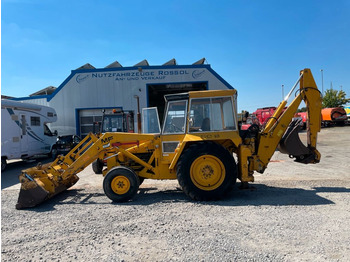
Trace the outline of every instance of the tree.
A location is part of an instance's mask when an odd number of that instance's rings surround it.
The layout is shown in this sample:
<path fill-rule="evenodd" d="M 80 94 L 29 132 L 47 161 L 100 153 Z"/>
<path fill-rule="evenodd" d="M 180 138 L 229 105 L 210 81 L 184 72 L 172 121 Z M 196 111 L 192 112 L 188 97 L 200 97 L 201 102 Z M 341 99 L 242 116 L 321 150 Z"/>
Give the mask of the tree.
<path fill-rule="evenodd" d="M 323 98 L 323 102 L 322 104 L 323 108 L 329 108 L 338 107 L 344 105 L 349 102 L 350 102 L 350 98 L 346 98 L 346 93 L 342 90 L 338 91 L 331 88 L 326 90 L 324 95 Z"/>
<path fill-rule="evenodd" d="M 298 114 L 300 112 L 307 112 L 307 107 L 302 107 L 297 110 Z"/>

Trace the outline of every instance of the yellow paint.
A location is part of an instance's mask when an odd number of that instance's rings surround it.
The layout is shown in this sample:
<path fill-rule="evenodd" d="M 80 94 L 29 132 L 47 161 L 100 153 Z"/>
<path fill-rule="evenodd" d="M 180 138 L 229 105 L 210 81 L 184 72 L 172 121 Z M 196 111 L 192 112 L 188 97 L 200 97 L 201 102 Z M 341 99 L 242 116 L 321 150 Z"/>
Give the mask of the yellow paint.
<path fill-rule="evenodd" d="M 130 182 L 128 178 L 124 176 L 118 176 L 114 178 L 111 183 L 111 188 L 115 194 L 122 195 L 126 193 L 130 190 Z"/>
<path fill-rule="evenodd" d="M 225 168 L 221 160 L 214 156 L 210 155 L 204 155 L 197 158 L 192 164 L 190 170 L 190 176 L 193 183 L 199 188 L 206 191 L 211 191 L 216 189 L 222 184 L 224 180 L 226 175 Z"/>
<path fill-rule="evenodd" d="M 98 158 L 107 160 L 107 166 L 103 171 L 103 175 L 113 168 L 120 165 L 131 168 L 141 177 L 153 179 L 176 179 L 176 166 L 182 154 L 193 143 L 214 142 L 221 145 L 231 153 L 236 153 L 238 160 L 238 177 L 243 182 L 250 182 L 254 181 L 253 171 L 263 172 L 270 160 L 282 136 L 289 124 L 302 100 L 304 100 L 306 105 L 309 109 L 310 129 L 308 145 L 313 149 L 319 161 L 321 155 L 316 149 L 317 134 L 320 130 L 322 100 L 310 70 L 306 69 L 302 71 L 303 76 L 300 82 L 300 89 L 296 97 L 283 113 L 283 109 L 286 105 L 285 101 L 281 102 L 274 115 L 275 119 L 270 120 L 256 138 L 246 138 L 243 142 L 238 130 L 229 130 L 180 134 L 171 134 L 163 135 L 128 133 L 107 133 L 97 136 L 91 133 L 87 136 L 70 152 L 65 156 L 59 156 L 53 163 L 24 170 L 20 177 L 22 188 L 34 186 L 31 179 L 35 180 L 39 186 L 53 194 L 63 187 L 68 188 L 78 181 L 77 174 Z M 190 175 L 193 182 L 197 187 L 203 190 L 214 190 L 222 184 L 226 175 L 225 167 L 219 158 L 208 154 L 197 158 L 190 167 Z M 236 96 L 236 90 L 212 90 L 210 91 L 201 91 L 189 92 L 189 99 L 213 97 Z M 116 194 L 124 194 L 130 190 L 130 181 L 124 176 L 119 176 L 113 179 L 111 187 Z M 172 152 L 164 152 L 162 142 L 175 142 L 179 144 Z M 233 110 L 236 115 L 237 111 L 233 103 Z M 30 175 L 30 180 L 25 174 Z M 189 126 L 189 118 L 186 125 Z"/>

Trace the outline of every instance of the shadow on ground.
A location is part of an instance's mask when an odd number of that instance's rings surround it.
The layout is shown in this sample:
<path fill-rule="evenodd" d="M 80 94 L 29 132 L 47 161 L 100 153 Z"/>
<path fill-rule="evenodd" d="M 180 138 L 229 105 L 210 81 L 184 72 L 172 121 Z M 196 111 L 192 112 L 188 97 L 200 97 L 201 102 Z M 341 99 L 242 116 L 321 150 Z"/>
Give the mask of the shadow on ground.
<path fill-rule="evenodd" d="M 332 201 L 317 194 L 320 193 L 331 193 L 350 192 L 350 188 L 336 187 L 317 187 L 312 189 L 288 188 L 284 188 L 268 186 L 261 184 L 255 184 L 254 189 L 241 190 L 237 189 L 233 191 L 225 198 L 219 201 L 199 202 L 193 202 L 202 205 L 233 206 L 301 206 L 327 205 L 336 204 Z M 175 203 L 192 202 L 179 188 L 160 191 L 156 188 L 152 187 L 145 187 L 140 189 L 138 193 L 132 201 L 124 203 L 114 203 L 106 197 L 102 190 L 95 189 L 99 192 L 94 193 L 88 192 L 83 189 L 73 189 L 65 191 L 51 199 L 34 208 L 26 209 L 36 212 L 43 212 L 53 210 L 62 205 L 108 205 L 150 205 L 158 203 Z"/>

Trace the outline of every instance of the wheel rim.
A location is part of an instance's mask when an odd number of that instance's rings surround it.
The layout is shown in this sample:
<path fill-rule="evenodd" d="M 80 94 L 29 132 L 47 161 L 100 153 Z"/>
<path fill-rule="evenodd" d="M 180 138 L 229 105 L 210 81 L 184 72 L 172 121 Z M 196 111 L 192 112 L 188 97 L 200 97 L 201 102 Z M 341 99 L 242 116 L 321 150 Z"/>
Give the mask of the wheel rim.
<path fill-rule="evenodd" d="M 53 157 L 56 157 L 58 151 L 56 150 L 58 149 L 52 149 L 51 154 Z"/>
<path fill-rule="evenodd" d="M 114 193 L 121 195 L 127 193 L 130 189 L 130 182 L 128 178 L 124 176 L 118 176 L 114 178 L 111 183 L 111 189 L 112 189 Z"/>
<path fill-rule="evenodd" d="M 219 187 L 223 182 L 225 178 L 225 168 L 223 164 L 220 159 L 214 156 L 210 155 L 204 155 L 199 157 L 192 163 L 190 171 L 190 175 L 191 179 L 195 186 L 203 190 L 210 191 L 215 189 Z"/>

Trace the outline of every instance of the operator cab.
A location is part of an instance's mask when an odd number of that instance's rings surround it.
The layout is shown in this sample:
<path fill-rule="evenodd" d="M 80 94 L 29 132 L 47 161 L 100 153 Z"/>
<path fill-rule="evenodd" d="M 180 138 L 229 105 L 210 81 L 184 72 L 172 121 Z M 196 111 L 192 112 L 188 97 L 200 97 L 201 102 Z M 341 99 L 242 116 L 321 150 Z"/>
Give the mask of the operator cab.
<path fill-rule="evenodd" d="M 206 91 L 209 93 L 207 97 L 203 97 L 203 91 L 201 92 L 202 96 L 199 96 L 199 92 L 191 92 L 183 94 L 169 95 L 165 96 L 167 103 L 164 124 L 162 132 L 164 134 L 181 134 L 188 133 L 211 132 L 230 131 L 237 130 L 237 126 L 235 110 L 234 90 L 220 90 L 215 91 Z"/>
<path fill-rule="evenodd" d="M 211 91 L 206 91 L 208 94 L 203 93 L 204 91 L 198 92 L 192 92 L 168 95 L 165 96 L 166 104 L 166 110 L 164 116 L 163 126 L 161 129 L 160 127 L 157 109 L 156 107 L 148 108 L 144 108 L 142 112 L 142 129 L 143 133 L 161 133 L 164 135 L 192 133 L 230 131 L 236 131 L 237 128 L 235 96 L 236 90 L 213 90 Z"/>
<path fill-rule="evenodd" d="M 94 123 L 94 134 L 96 129 L 95 124 L 98 124 L 99 126 L 98 130 L 102 133 L 111 132 L 126 132 L 133 133 L 134 131 L 134 112 L 132 111 L 127 111 L 125 112 L 122 110 L 113 109 L 112 113 L 107 114 L 103 113 L 103 117 L 101 122 Z"/>

